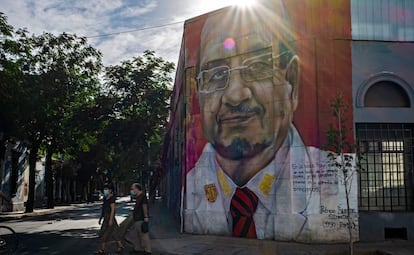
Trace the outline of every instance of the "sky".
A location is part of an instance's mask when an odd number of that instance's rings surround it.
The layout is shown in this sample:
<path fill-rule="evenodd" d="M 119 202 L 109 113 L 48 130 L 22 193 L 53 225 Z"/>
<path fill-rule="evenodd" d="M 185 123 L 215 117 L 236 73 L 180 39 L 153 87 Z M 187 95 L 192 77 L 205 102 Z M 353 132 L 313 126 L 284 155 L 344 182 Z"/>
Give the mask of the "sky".
<path fill-rule="evenodd" d="M 90 44 L 102 52 L 104 65 L 113 65 L 142 54 L 145 50 L 154 50 L 157 56 L 160 56 L 166 60 L 177 63 L 182 37 L 184 20 L 236 3 L 236 0 L 0 0 L 1 4 L 0 12 L 4 13 L 8 19 L 8 23 L 16 29 L 21 28 L 27 28 L 30 33 L 38 35 L 44 32 L 49 32 L 57 35 L 65 32 L 87 37 Z"/>

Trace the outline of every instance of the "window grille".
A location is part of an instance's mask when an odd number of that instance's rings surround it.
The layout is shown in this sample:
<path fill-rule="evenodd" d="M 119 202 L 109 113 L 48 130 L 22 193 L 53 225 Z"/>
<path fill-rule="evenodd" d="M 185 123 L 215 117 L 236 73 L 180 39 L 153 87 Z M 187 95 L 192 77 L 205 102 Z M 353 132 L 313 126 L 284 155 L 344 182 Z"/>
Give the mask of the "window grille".
<path fill-rule="evenodd" d="M 359 123 L 356 125 L 357 135 L 357 144 L 362 157 L 361 164 L 362 169 L 359 174 L 359 209 L 362 211 L 413 211 L 413 125 L 403 124 L 365 124 Z"/>

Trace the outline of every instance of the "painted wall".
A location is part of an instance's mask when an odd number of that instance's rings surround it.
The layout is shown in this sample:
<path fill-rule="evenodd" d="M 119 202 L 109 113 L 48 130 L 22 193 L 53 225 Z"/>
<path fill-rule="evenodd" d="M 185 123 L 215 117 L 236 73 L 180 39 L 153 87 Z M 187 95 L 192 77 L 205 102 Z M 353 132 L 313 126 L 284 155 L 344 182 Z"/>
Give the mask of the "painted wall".
<path fill-rule="evenodd" d="M 177 176 L 177 168 L 181 169 L 181 213 L 184 231 L 199 234 L 229 235 L 263 239 L 310 241 L 346 241 L 348 237 L 345 194 L 340 175 L 329 164 L 326 151 L 322 150 L 329 124 L 334 122 L 329 103 L 340 91 L 348 103 L 352 102 L 352 89 L 350 35 L 350 10 L 349 1 L 288 1 L 284 3 L 276 1 L 265 1 L 249 10 L 227 8 L 189 20 L 185 23 L 182 47 L 172 101 L 171 120 L 166 150 L 166 165 L 171 176 Z M 354 174 L 351 182 L 350 202 L 353 237 L 358 240 L 357 179 Z M 352 127 L 352 110 L 347 117 L 347 127 Z M 243 212 L 243 206 L 251 209 Z"/>

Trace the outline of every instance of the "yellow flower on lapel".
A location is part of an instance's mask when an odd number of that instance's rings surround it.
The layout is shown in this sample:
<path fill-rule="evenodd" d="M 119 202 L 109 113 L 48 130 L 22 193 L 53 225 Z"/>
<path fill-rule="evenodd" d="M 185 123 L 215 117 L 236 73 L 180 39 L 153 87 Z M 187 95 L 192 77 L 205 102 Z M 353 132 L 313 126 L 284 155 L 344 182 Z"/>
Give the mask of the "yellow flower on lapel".
<path fill-rule="evenodd" d="M 229 184 L 222 170 L 220 168 L 217 172 L 218 181 L 219 181 L 221 187 L 224 192 L 224 194 L 228 197 L 231 193 L 231 189 Z"/>
<path fill-rule="evenodd" d="M 265 195 L 269 195 L 270 191 L 272 185 L 274 180 L 275 180 L 275 175 L 272 175 L 266 172 L 261 182 L 258 187 L 261 192 Z"/>

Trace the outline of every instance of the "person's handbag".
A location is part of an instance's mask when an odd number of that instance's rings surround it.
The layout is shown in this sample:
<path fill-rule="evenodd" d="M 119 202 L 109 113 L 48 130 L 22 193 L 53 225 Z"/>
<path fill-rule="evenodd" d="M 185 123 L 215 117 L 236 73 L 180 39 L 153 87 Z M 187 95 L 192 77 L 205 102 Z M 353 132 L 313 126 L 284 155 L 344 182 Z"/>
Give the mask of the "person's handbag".
<path fill-rule="evenodd" d="M 149 231 L 149 226 L 148 222 L 143 222 L 141 226 L 141 232 L 144 233 L 148 233 Z"/>
<path fill-rule="evenodd" d="M 107 228 L 107 224 L 102 224 L 101 227 L 97 232 L 98 237 L 101 238 L 104 234 Z"/>

